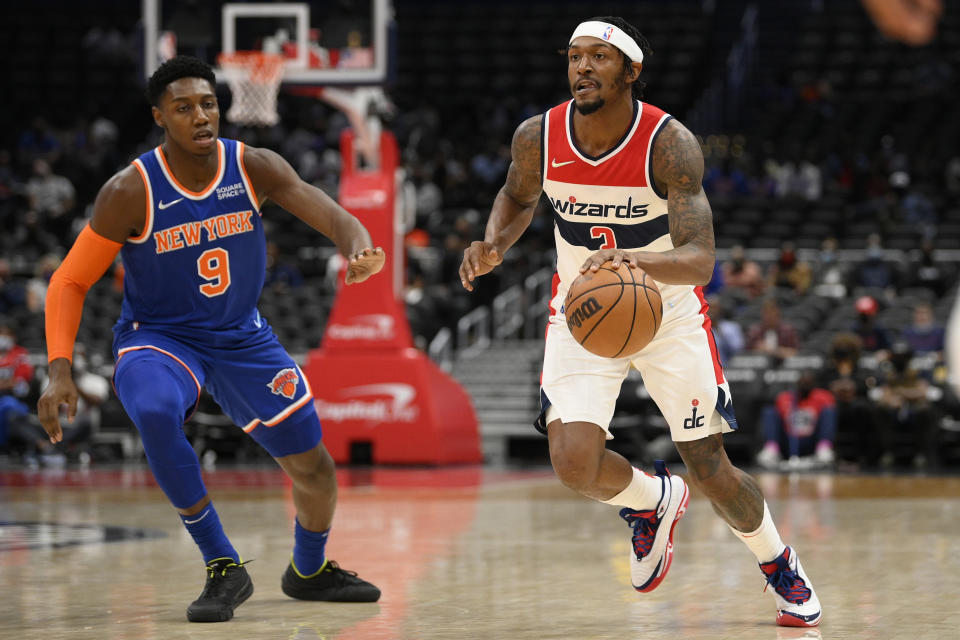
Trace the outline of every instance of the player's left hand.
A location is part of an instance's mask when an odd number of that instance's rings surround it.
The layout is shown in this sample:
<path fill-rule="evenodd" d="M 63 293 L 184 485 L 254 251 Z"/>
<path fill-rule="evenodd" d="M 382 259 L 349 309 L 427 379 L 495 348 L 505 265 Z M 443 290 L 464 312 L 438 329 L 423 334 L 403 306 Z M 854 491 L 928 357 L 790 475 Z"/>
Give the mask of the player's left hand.
<path fill-rule="evenodd" d="M 362 282 L 381 270 L 385 262 L 385 252 L 380 246 L 374 249 L 365 248 L 348 256 L 348 263 L 347 272 L 345 278 L 345 284 L 350 284 Z"/>
<path fill-rule="evenodd" d="M 598 251 L 589 257 L 580 268 L 580 273 L 586 273 L 587 271 L 596 272 L 605 262 L 612 262 L 612 267 L 614 270 L 619 269 L 620 265 L 624 263 L 630 268 L 638 268 L 635 254 L 622 249 L 603 249 Z"/>

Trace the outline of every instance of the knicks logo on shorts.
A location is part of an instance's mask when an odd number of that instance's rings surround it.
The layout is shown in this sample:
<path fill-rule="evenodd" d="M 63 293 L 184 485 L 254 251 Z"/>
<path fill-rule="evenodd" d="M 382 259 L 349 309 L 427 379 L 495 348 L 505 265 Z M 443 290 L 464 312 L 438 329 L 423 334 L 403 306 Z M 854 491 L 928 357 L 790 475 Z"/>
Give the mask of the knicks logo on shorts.
<path fill-rule="evenodd" d="M 281 395 L 289 399 L 293 399 L 300 379 L 296 369 L 291 368 L 287 368 L 278 372 L 274 377 L 271 382 L 267 384 L 273 394 L 277 395 Z"/>

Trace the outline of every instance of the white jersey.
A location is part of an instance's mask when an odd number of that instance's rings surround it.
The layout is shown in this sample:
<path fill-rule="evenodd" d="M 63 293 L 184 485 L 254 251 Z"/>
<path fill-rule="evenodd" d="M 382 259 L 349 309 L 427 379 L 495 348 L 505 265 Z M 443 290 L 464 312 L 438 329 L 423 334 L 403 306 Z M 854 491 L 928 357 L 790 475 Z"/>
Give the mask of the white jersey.
<path fill-rule="evenodd" d="M 551 313 L 559 310 L 571 283 L 580 275 L 579 269 L 589 256 L 601 249 L 617 248 L 662 252 L 674 248 L 669 233 L 666 197 L 657 189 L 652 177 L 652 150 L 655 139 L 672 117 L 653 105 L 635 101 L 632 122 L 623 139 L 609 151 L 597 157 L 588 155 L 577 146 L 572 133 L 574 107 L 572 100 L 548 110 L 544 116 L 542 140 L 543 189 L 551 202 L 554 214 L 558 280 L 551 304 Z M 663 296 L 664 322 L 676 314 L 698 314 L 704 311 L 701 291 L 691 285 L 670 285 L 656 282 Z"/>
<path fill-rule="evenodd" d="M 661 252 L 674 248 L 669 232 L 667 201 L 652 179 L 652 147 L 671 116 L 651 105 L 636 101 L 632 121 L 623 139 L 602 156 L 592 157 L 577 147 L 572 131 L 573 101 L 553 107 L 545 114 L 542 128 L 543 188 L 551 202 L 554 213 L 557 265 L 541 382 L 541 414 L 537 425 L 542 431 L 552 421 L 593 423 L 608 431 L 622 382 L 631 366 L 638 368 L 645 386 L 667 420 L 674 441 L 688 441 L 736 429 L 731 394 L 720 363 L 701 287 L 657 283 L 663 299 L 663 320 L 653 340 L 637 354 L 621 358 L 603 358 L 586 351 L 569 334 L 562 305 L 570 285 L 579 275 L 579 268 L 596 250 L 612 248 Z"/>

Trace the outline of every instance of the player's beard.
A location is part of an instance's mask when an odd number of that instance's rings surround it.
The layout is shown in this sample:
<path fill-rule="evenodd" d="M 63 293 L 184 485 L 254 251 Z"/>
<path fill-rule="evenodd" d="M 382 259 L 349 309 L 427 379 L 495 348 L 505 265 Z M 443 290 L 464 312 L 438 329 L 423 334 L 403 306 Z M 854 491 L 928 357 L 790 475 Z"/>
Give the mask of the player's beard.
<path fill-rule="evenodd" d="M 583 115 L 589 115 L 595 113 L 605 106 L 605 98 L 600 97 L 588 102 L 578 102 L 575 98 L 574 103 L 574 108 Z M 626 82 L 621 78 L 614 81 L 613 85 L 615 89 L 624 89 L 626 86 Z"/>
<path fill-rule="evenodd" d="M 590 102 L 578 103 L 575 99 L 574 104 L 577 111 L 584 115 L 589 115 L 595 113 L 605 105 L 605 100 L 602 98 L 598 98 Z"/>

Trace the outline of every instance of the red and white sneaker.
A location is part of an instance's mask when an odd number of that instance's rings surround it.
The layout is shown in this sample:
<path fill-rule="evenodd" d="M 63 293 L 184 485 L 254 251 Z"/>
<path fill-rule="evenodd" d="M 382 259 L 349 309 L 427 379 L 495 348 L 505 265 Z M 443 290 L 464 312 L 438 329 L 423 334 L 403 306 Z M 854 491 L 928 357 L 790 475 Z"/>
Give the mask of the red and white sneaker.
<path fill-rule="evenodd" d="M 770 587 L 777 606 L 777 624 L 781 626 L 794 627 L 813 627 L 819 624 L 822 616 L 820 603 L 802 567 L 796 554 L 788 545 L 781 555 L 770 562 L 759 564 L 767 583 L 765 588 Z"/>
<path fill-rule="evenodd" d="M 619 513 L 633 530 L 630 558 L 632 583 L 636 591 L 649 592 L 656 588 L 666 576 L 672 562 L 673 550 L 672 536 L 675 525 L 684 514 L 689 502 L 689 492 L 686 484 L 682 478 L 670 475 L 663 461 L 659 460 L 655 462 L 656 475 L 660 477 L 662 484 L 662 496 L 656 507 L 652 510 L 636 511 L 629 508 L 622 509 Z"/>

